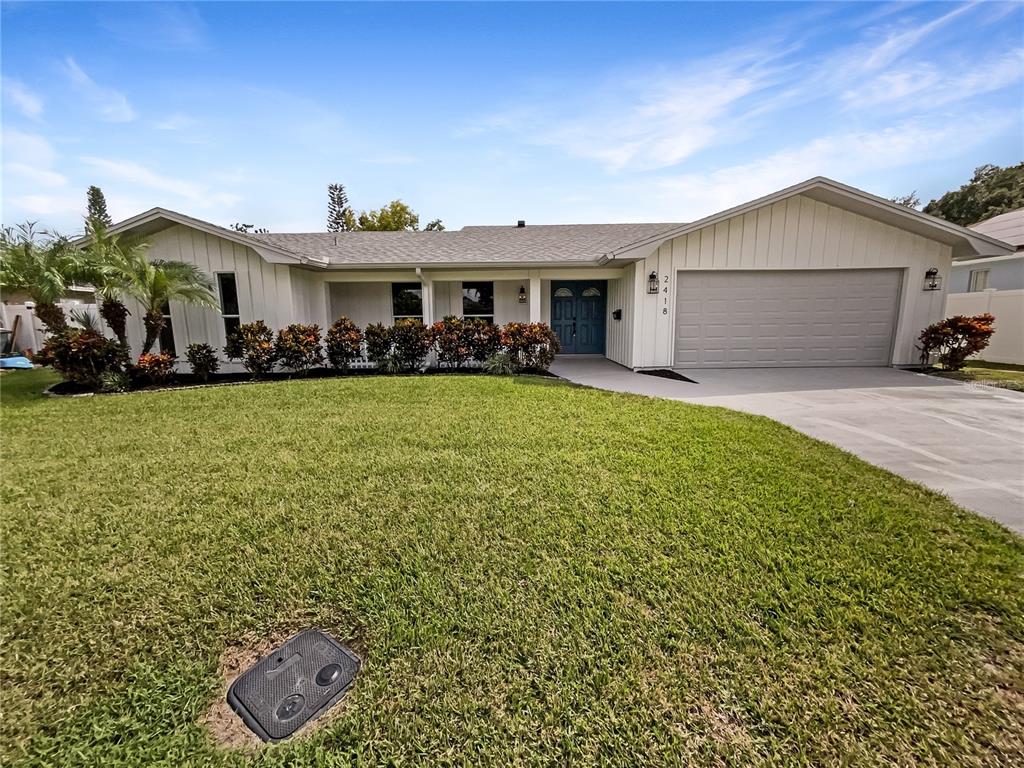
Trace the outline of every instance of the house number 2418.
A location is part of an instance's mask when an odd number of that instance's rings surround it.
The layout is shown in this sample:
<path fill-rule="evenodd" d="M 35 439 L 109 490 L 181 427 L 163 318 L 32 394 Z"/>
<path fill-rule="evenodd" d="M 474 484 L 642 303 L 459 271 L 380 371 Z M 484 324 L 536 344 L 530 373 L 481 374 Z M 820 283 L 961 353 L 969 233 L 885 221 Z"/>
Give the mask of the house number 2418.
<path fill-rule="evenodd" d="M 669 284 L 669 276 L 664 274 L 663 279 L 664 286 L 663 289 L 663 305 L 662 314 L 667 316 L 668 312 L 668 307 L 667 309 L 668 300 L 667 295 L 669 291 L 668 282 Z"/>

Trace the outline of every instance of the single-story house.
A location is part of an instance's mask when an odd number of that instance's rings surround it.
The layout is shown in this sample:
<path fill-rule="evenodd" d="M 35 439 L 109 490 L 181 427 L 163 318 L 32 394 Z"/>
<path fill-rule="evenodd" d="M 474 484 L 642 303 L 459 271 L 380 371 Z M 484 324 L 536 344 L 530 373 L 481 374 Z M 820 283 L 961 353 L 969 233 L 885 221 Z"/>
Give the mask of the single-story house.
<path fill-rule="evenodd" d="M 327 326 L 344 314 L 361 326 L 413 316 L 428 324 L 447 315 L 482 317 L 500 324 L 512 321 L 548 322 L 558 334 L 563 354 L 602 355 L 631 369 L 772 366 L 914 365 L 919 359 L 914 343 L 921 330 L 944 315 L 945 287 L 954 260 L 1003 255 L 1014 249 L 996 238 L 934 218 L 820 176 L 692 223 L 473 226 L 454 231 L 244 234 L 158 207 L 115 225 L 113 231 L 148 238 L 151 258 L 193 261 L 216 282 L 221 311 L 176 304 L 169 306 L 170 326 L 160 343 L 180 355 L 191 342 L 206 342 L 219 349 L 237 324 L 261 319 L 274 329 L 298 322 Z M 132 348 L 140 348 L 141 322 L 133 322 Z"/>
<path fill-rule="evenodd" d="M 970 230 L 998 239 L 1015 249 L 1011 254 L 980 258 L 965 262 L 955 262 L 952 267 L 946 304 L 946 315 L 975 315 L 988 312 L 996 318 L 995 331 L 987 348 L 977 355 L 977 359 L 1001 363 L 1024 364 L 1024 208 L 1002 214 L 969 226 Z"/>

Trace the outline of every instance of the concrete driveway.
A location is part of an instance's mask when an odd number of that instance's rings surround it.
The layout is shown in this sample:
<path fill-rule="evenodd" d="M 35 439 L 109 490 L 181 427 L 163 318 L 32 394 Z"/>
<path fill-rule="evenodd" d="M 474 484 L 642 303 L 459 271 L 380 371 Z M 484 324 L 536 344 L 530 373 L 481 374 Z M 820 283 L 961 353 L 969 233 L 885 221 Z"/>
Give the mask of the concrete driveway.
<path fill-rule="evenodd" d="M 718 406 L 768 416 L 814 437 L 836 445 L 868 461 L 949 496 L 956 503 L 995 520 L 1024 535 L 1024 394 L 977 385 L 964 384 L 888 368 L 715 369 L 677 371 L 697 383 L 669 380 L 635 373 L 601 357 L 558 357 L 551 371 L 571 381 L 594 387 Z"/>

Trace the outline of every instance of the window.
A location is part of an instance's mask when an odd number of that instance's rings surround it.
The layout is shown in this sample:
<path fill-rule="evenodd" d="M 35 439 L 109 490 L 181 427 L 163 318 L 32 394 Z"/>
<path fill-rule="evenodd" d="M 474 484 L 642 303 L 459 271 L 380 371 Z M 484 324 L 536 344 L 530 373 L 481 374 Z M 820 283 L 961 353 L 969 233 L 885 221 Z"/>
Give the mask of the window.
<path fill-rule="evenodd" d="M 972 292 L 983 291 L 987 289 L 988 285 L 988 281 L 989 269 L 972 270 L 969 275 L 969 282 L 968 291 Z"/>
<path fill-rule="evenodd" d="M 591 286 L 584 289 L 582 293 L 582 297 L 600 297 L 601 293 L 600 289 Z"/>
<path fill-rule="evenodd" d="M 420 283 L 392 283 L 393 319 L 397 320 L 407 318 L 422 320 L 422 287 Z"/>
<path fill-rule="evenodd" d="M 238 300 L 236 278 L 234 273 L 218 273 L 217 277 L 220 301 L 221 313 L 224 324 L 226 338 L 238 330 L 240 323 L 239 305 Z"/>
<path fill-rule="evenodd" d="M 463 282 L 462 287 L 462 313 L 464 318 L 478 318 L 493 324 L 494 320 L 494 282 Z"/>
<path fill-rule="evenodd" d="M 554 298 L 573 298 L 574 296 L 572 290 L 566 287 L 559 287 L 554 293 Z"/>
<path fill-rule="evenodd" d="M 163 317 L 164 323 L 159 335 L 159 347 L 161 352 L 174 356 L 176 355 L 171 314 L 169 304 L 164 302 L 161 312 Z"/>

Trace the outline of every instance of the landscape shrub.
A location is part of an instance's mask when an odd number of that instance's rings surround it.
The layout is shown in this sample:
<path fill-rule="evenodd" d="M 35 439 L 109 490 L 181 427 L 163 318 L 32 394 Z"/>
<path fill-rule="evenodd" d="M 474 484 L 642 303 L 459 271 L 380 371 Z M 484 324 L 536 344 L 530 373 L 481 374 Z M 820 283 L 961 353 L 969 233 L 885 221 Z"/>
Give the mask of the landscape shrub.
<path fill-rule="evenodd" d="M 411 371 L 421 367 L 430 350 L 431 344 L 431 337 L 427 328 L 419 319 L 406 318 L 397 321 L 391 330 L 392 345 L 391 356 L 400 371 Z"/>
<path fill-rule="evenodd" d="M 482 364 L 483 369 L 488 373 L 494 375 L 502 375 L 506 376 L 515 374 L 517 370 L 517 364 L 512 355 L 507 352 L 497 352 L 486 359 Z"/>
<path fill-rule="evenodd" d="M 193 374 L 203 382 L 207 382 L 210 376 L 219 370 L 220 363 L 215 351 L 210 345 L 203 343 L 192 343 L 187 347 L 185 356 Z"/>
<path fill-rule="evenodd" d="M 378 323 L 367 325 L 364 334 L 367 353 L 367 358 L 379 366 L 390 357 L 393 344 L 393 329 Z"/>
<path fill-rule="evenodd" d="M 66 380 L 94 388 L 100 387 L 103 374 L 109 371 L 122 371 L 127 367 L 128 359 L 124 349 L 119 343 L 94 330 L 69 329 L 61 333 L 51 334 L 42 348 L 32 358 L 37 364 L 50 366 Z"/>
<path fill-rule="evenodd" d="M 227 335 L 225 346 L 223 348 L 224 355 L 227 359 L 232 361 L 241 359 L 244 353 L 243 344 L 243 340 L 239 329 Z"/>
<path fill-rule="evenodd" d="M 327 357 L 332 367 L 343 371 L 348 368 L 352 360 L 361 358 L 362 354 L 363 333 L 355 323 L 344 315 L 332 324 L 326 335 L 326 343 Z"/>
<path fill-rule="evenodd" d="M 133 374 L 140 383 L 146 383 L 160 385 L 169 381 L 174 373 L 174 366 L 176 358 L 172 355 L 165 353 L 147 353 L 140 355 L 134 367 Z"/>
<path fill-rule="evenodd" d="M 547 370 L 559 349 L 558 337 L 546 323 L 523 323 L 513 322 L 501 327 L 500 338 L 502 347 L 512 357 L 519 369 L 534 370 Z"/>
<path fill-rule="evenodd" d="M 100 391 L 107 393 L 120 392 L 128 391 L 131 387 L 131 378 L 126 372 L 119 370 L 109 370 L 100 375 Z"/>
<path fill-rule="evenodd" d="M 276 362 L 276 354 L 273 331 L 261 320 L 239 326 L 237 334 L 239 339 L 237 344 L 229 343 L 225 349 L 226 355 L 230 346 L 232 352 L 238 351 L 237 359 L 241 359 L 243 367 L 256 378 L 272 371 Z"/>
<path fill-rule="evenodd" d="M 430 338 L 437 352 L 439 362 L 451 368 L 459 369 L 473 356 L 475 336 L 475 328 L 472 320 L 466 320 L 453 316 L 447 316 L 442 320 L 433 324 L 430 329 Z"/>
<path fill-rule="evenodd" d="M 496 325 L 479 318 L 470 319 L 472 356 L 474 360 L 482 363 L 500 351 L 501 343 L 500 328 Z"/>
<path fill-rule="evenodd" d="M 927 365 L 931 362 L 933 355 L 937 355 L 938 362 L 947 370 L 961 370 L 970 356 L 986 348 L 994 331 L 994 316 L 988 313 L 970 317 L 958 315 L 931 325 L 919 335 L 919 347 L 922 364 Z"/>
<path fill-rule="evenodd" d="M 319 325 L 313 324 L 291 324 L 278 332 L 275 350 L 277 360 L 282 366 L 304 376 L 311 367 L 321 365 L 324 359 Z"/>

